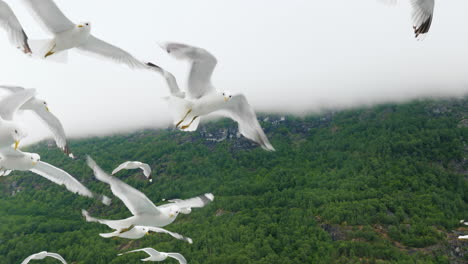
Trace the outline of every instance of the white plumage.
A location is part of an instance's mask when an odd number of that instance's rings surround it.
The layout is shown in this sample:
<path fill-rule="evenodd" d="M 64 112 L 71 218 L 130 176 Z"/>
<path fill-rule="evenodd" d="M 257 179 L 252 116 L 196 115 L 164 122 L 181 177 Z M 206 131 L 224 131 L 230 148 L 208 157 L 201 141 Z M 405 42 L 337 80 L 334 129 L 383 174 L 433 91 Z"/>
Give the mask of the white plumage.
<path fill-rule="evenodd" d="M 117 255 L 119 256 L 130 253 L 139 252 L 144 252 L 146 253 L 150 256 L 144 259 L 140 259 L 143 261 L 163 261 L 167 259 L 169 257 L 173 258 L 179 261 L 180 264 L 186 264 L 187 260 L 179 253 L 170 253 L 160 252 L 152 248 L 142 248 L 144 249 L 140 249 L 134 250 L 119 254 Z"/>
<path fill-rule="evenodd" d="M 42 251 L 42 252 L 37 253 L 30 256 L 25 259 L 21 264 L 27 264 L 31 261 L 29 260 L 41 260 L 47 257 L 55 258 L 56 259 L 60 261 L 64 264 L 68 264 L 67 263 L 64 258 L 60 255 L 56 253 L 50 253 L 46 251 Z"/>

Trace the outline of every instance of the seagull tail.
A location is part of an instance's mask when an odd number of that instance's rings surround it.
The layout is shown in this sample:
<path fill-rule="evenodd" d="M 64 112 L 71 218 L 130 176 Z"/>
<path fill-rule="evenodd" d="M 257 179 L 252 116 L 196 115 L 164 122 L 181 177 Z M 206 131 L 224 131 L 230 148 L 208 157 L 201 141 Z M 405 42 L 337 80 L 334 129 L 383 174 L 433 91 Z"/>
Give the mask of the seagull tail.
<path fill-rule="evenodd" d="M 46 59 L 55 62 L 62 63 L 66 63 L 68 60 L 68 51 L 64 50 L 56 53 L 53 52 L 55 41 L 52 39 L 30 39 L 29 41 L 28 39 L 29 46 L 32 52 L 33 57 L 35 57 L 41 59 Z"/>
<path fill-rule="evenodd" d="M 82 214 L 85 218 L 87 222 L 98 222 L 99 224 L 100 220 L 100 219 L 95 218 L 91 216 L 90 215 L 87 211 L 83 209 L 82 212 Z"/>
<path fill-rule="evenodd" d="M 105 238 L 109 238 L 114 237 L 119 235 L 117 234 L 121 233 L 117 230 L 118 231 L 107 233 L 101 233 L 99 234 L 100 236 Z"/>

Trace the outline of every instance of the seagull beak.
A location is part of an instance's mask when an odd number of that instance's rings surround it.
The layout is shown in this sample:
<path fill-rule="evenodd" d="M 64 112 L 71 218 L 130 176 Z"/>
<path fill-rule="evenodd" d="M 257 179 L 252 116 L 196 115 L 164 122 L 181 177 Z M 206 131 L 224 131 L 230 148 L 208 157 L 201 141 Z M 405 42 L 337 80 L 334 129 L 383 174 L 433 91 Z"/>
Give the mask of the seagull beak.
<path fill-rule="evenodd" d="M 17 140 L 15 142 L 14 149 L 17 150 L 20 142 Z"/>
<path fill-rule="evenodd" d="M 38 163 L 34 161 L 33 160 L 32 164 L 35 165 Z"/>
<path fill-rule="evenodd" d="M 150 235 L 150 233 L 148 232 L 146 232 L 146 235 Z"/>
<path fill-rule="evenodd" d="M 228 97 L 224 97 L 224 101 L 226 102 L 230 99 Z"/>
<path fill-rule="evenodd" d="M 85 27 L 84 26 L 80 24 L 81 25 L 77 25 L 78 29 L 79 28 Z"/>
<path fill-rule="evenodd" d="M 49 109 L 46 105 L 45 109 L 49 112 L 51 111 Z"/>
<path fill-rule="evenodd" d="M 170 214 L 170 216 L 169 214 L 170 218 L 174 217 L 174 214 Z"/>

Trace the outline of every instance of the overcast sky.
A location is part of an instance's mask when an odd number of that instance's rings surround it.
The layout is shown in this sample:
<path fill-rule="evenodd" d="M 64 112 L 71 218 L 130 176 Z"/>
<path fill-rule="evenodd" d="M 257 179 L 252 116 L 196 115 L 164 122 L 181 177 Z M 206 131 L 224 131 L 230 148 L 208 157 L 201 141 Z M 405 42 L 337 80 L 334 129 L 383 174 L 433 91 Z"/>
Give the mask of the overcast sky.
<path fill-rule="evenodd" d="M 467 0 L 437 1 L 431 31 L 423 41 L 416 41 L 413 36 L 410 17 L 411 11 L 407 0 L 395 6 L 388 6 L 376 0 L 242 0 L 230 1 L 208 0 L 85 0 L 75 1 L 55 0 L 59 7 L 73 22 L 91 21 L 94 35 L 125 49 L 139 58 L 157 63 L 175 74 L 184 88 L 188 65 L 165 54 L 156 44 L 162 41 L 176 41 L 200 46 L 213 53 L 218 59 L 218 65 L 213 76 L 213 83 L 218 89 L 244 93 L 257 111 L 291 112 L 300 113 L 317 111 L 324 108 L 345 108 L 358 105 L 434 96 L 460 96 L 468 93 L 468 36 L 461 25 L 466 25 L 466 12 L 468 5 Z M 64 64 L 28 58 L 9 44 L 4 33 L 0 32 L 0 83 L 37 88 L 39 97 L 46 99 L 51 109 L 63 122 L 67 133 L 72 137 L 131 131 L 139 128 L 166 127 L 170 119 L 166 104 L 160 98 L 168 95 L 168 89 L 163 78 L 154 73 L 131 70 L 123 66 L 70 51 L 68 63 Z M 6 0 L 17 14 L 31 39 L 43 39 L 51 37 L 38 26 L 20 1 Z M 47 131 L 38 121 L 30 123 L 31 117 L 27 115 L 20 118 L 28 123 L 29 133 L 33 139 L 47 135 Z"/>

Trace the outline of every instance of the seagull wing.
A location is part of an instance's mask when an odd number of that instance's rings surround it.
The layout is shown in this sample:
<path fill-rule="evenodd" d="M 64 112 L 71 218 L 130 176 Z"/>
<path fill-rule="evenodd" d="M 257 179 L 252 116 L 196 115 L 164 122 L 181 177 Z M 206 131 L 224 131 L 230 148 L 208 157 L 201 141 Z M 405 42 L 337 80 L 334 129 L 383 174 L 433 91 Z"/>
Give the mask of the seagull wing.
<path fill-rule="evenodd" d="M 133 215 L 137 215 L 145 213 L 152 214 L 152 215 L 160 213 L 159 209 L 141 192 L 115 177 L 111 176 L 106 173 L 88 156 L 87 161 L 88 166 L 94 171 L 95 176 L 97 179 L 110 185 L 112 193 L 119 198 L 123 202 Z"/>
<path fill-rule="evenodd" d="M 188 237 L 186 237 L 177 233 L 171 232 L 165 229 L 157 227 L 147 227 L 151 232 L 162 233 L 168 234 L 177 239 L 185 241 L 191 244 L 193 243 L 192 239 Z"/>
<path fill-rule="evenodd" d="M 0 25 L 8 34 L 10 42 L 17 47 L 22 47 L 24 53 L 32 53 L 28 43 L 28 38 L 21 25 L 19 21 L 8 4 L 0 0 Z"/>
<path fill-rule="evenodd" d="M 139 168 L 143 170 L 143 174 L 148 178 L 151 174 L 151 169 L 149 165 L 145 163 L 141 163 L 139 167 Z"/>
<path fill-rule="evenodd" d="M 122 169 L 126 169 L 128 165 L 130 162 L 131 161 L 127 161 L 121 164 L 116 168 L 112 171 L 112 175 L 113 175 L 122 170 Z"/>
<path fill-rule="evenodd" d="M 105 203 L 107 197 L 100 196 L 93 193 L 72 176 L 63 170 L 41 161 L 39 161 L 30 171 L 39 175 L 59 185 L 63 185 L 70 191 L 86 197 L 95 198 L 99 199 Z"/>
<path fill-rule="evenodd" d="M 417 37 L 421 34 L 424 34 L 428 32 L 430 28 L 432 22 L 435 0 L 410 0 L 413 10 L 412 14 L 414 33 L 415 31 L 415 37 Z"/>
<path fill-rule="evenodd" d="M 65 132 L 63 127 L 59 119 L 53 114 L 44 107 L 39 107 L 41 108 L 35 108 L 34 110 L 37 115 L 44 121 L 52 133 L 53 133 L 56 144 L 64 153 L 69 154 L 70 154 L 70 151 L 68 146 Z"/>
<path fill-rule="evenodd" d="M 211 77 L 217 62 L 216 58 L 206 50 L 201 48 L 195 47 L 179 43 L 170 42 L 162 44 L 162 47 L 166 49 L 167 52 L 177 58 L 190 60 L 192 63 L 188 81 L 188 93 L 191 98 L 199 98 L 207 94 L 215 91 L 215 89 L 211 84 Z"/>
<path fill-rule="evenodd" d="M 167 253 L 168 256 L 173 258 L 179 261 L 180 264 L 187 264 L 187 260 L 179 253 Z"/>
<path fill-rule="evenodd" d="M 1 85 L 0 84 L 0 89 L 3 89 L 8 91 L 12 93 L 16 93 L 22 91 L 26 90 L 25 89 L 24 87 L 17 86 Z"/>
<path fill-rule="evenodd" d="M 222 110 L 223 113 L 238 123 L 240 133 L 249 139 L 259 144 L 264 149 L 268 151 L 273 151 L 275 150 L 269 141 L 259 123 L 256 115 L 253 109 L 249 104 L 245 96 L 243 95 L 234 95 L 230 101 L 225 104 Z"/>
<path fill-rule="evenodd" d="M 86 53 L 90 53 L 98 56 L 115 62 L 124 64 L 133 69 L 140 68 L 144 69 L 148 69 L 148 65 L 137 59 L 130 54 L 126 51 L 118 47 L 97 38 L 91 35 L 90 35 L 85 43 L 77 47 L 80 50 Z"/>
<path fill-rule="evenodd" d="M 171 200 L 170 199 L 171 203 L 175 203 L 180 208 L 200 208 L 210 203 L 214 200 L 214 195 L 210 193 L 206 193 L 206 194 L 201 195 L 191 198 L 183 200 L 179 199 L 175 199 Z"/>
<path fill-rule="evenodd" d="M 31 255 L 22 261 L 21 264 L 28 264 L 30 261 L 31 260 L 35 258 L 38 254 L 33 254 Z"/>
<path fill-rule="evenodd" d="M 68 19 L 62 12 L 54 2 L 53 0 L 23 0 L 27 7 L 31 10 L 33 15 L 44 28 L 48 31 L 54 34 L 60 33 L 75 27 L 75 24 Z"/>
<path fill-rule="evenodd" d="M 154 64 L 150 62 L 149 61 L 146 65 L 150 67 L 150 69 L 151 69 L 163 75 L 168 85 L 171 95 L 183 98 L 185 97 L 185 93 L 181 91 L 178 84 L 176 79 L 173 74 Z"/>
<path fill-rule="evenodd" d="M 22 105 L 33 97 L 34 97 L 35 93 L 35 89 L 26 89 L 26 90 L 11 94 L 3 98 L 0 102 L 0 117 L 3 119 L 8 120 L 12 120 L 16 112 Z"/>
<path fill-rule="evenodd" d="M 152 248 L 141 248 L 143 249 L 138 249 L 118 254 L 118 256 L 119 256 L 130 253 L 138 252 L 142 251 L 146 253 L 151 256 L 156 256 L 160 254 L 161 253 L 156 250 Z"/>
<path fill-rule="evenodd" d="M 64 258 L 60 255 L 56 253 L 49 253 L 48 251 L 47 256 L 50 257 L 51 257 L 61 261 L 63 264 L 67 264 L 67 263 Z"/>

